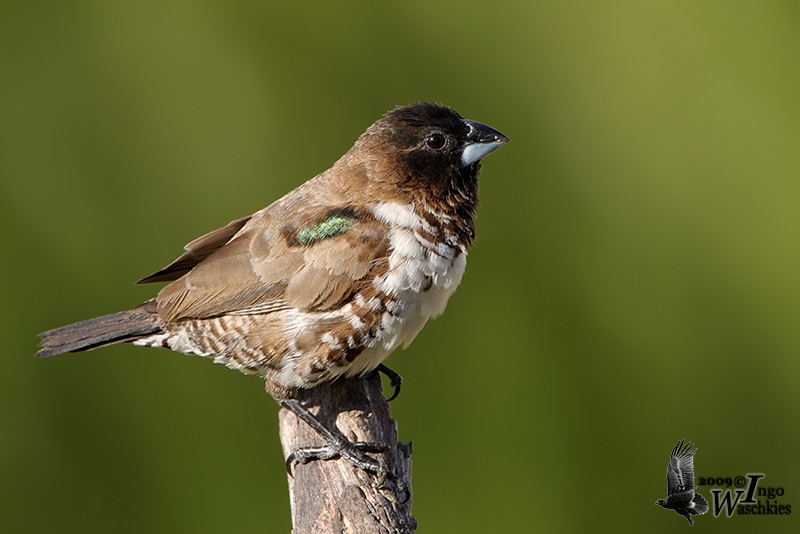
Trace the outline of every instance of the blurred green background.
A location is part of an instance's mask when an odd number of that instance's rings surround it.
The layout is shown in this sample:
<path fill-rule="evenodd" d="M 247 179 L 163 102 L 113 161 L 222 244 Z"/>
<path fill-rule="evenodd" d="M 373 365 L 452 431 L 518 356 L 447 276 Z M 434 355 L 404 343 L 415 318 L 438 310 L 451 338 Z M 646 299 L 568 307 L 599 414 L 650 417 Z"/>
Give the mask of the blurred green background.
<path fill-rule="evenodd" d="M 5 532 L 287 532 L 290 528 L 288 498 L 277 432 L 277 408 L 259 381 L 199 358 L 125 345 L 37 362 L 36 332 L 137 304 L 158 289 L 131 283 L 170 262 L 192 238 L 263 207 L 333 163 L 368 125 L 394 106 L 424 99 L 442 102 L 511 136 L 512 142 L 484 162 L 477 239 L 464 280 L 442 317 L 426 327 L 409 350 L 387 361 L 407 380 L 392 408 L 403 440 L 414 442 L 414 513 L 423 532 L 499 532 L 674 531 L 686 520 L 653 504 L 665 495 L 668 454 L 680 437 L 698 443 L 697 476 L 768 475 L 761 485 L 785 488 L 781 502 L 800 512 L 799 416 L 800 190 L 800 10 L 796 1 L 598 2 L 373 2 L 275 3 L 250 1 L 30 2 L 7 0 L 0 4 L 0 212 L 4 242 L 2 336 L 6 344 L 0 364 L 0 528 Z M 793 516 L 714 518 L 707 514 L 695 526 L 710 532 L 787 532 Z"/>

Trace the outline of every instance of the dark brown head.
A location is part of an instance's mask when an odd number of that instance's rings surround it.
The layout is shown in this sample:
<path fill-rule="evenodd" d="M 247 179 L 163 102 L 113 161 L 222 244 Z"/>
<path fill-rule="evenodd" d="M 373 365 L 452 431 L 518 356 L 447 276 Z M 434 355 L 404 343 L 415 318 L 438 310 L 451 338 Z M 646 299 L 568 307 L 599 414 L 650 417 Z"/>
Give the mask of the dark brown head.
<path fill-rule="evenodd" d="M 478 189 L 477 180 L 481 159 L 508 141 L 505 135 L 485 125 L 464 119 L 451 108 L 431 103 L 422 102 L 390 111 L 363 134 L 356 146 L 361 151 L 367 151 L 385 162 L 384 172 L 375 173 L 374 178 L 388 181 L 416 200 L 430 205 L 438 211 L 454 216 L 471 219 L 478 204 Z"/>

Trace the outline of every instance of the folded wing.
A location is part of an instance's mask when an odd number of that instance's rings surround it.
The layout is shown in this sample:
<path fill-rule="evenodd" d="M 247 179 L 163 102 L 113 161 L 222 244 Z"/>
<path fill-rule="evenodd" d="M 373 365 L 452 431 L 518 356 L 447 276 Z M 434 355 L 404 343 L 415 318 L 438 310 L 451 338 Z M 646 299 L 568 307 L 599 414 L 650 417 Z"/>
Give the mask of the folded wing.
<path fill-rule="evenodd" d="M 231 222 L 225 226 L 208 233 L 187 244 L 184 248 L 186 252 L 167 266 L 155 273 L 139 280 L 138 284 L 176 280 L 185 274 L 217 250 L 229 242 L 244 226 L 252 216 L 247 216 Z"/>
<path fill-rule="evenodd" d="M 388 227 L 369 214 L 329 207 L 318 206 L 288 215 L 277 210 L 262 210 L 251 217 L 239 220 L 194 242 L 200 244 L 166 268 L 143 280 L 152 281 L 175 275 L 189 267 L 188 271 L 162 290 L 156 299 L 159 316 L 167 322 L 188 318 L 205 318 L 225 315 L 262 314 L 290 308 L 311 311 L 331 310 L 345 303 L 355 292 L 369 284 L 377 272 L 388 267 Z M 190 258 L 186 256 L 202 248 Z"/>

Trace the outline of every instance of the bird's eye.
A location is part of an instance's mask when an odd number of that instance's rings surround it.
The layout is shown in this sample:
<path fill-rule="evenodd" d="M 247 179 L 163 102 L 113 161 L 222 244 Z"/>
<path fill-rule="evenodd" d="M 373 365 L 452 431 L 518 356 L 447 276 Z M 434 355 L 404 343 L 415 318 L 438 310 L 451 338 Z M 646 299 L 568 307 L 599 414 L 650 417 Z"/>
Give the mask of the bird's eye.
<path fill-rule="evenodd" d="M 437 133 L 431 133 L 425 140 L 426 145 L 431 149 L 436 150 L 440 150 L 445 146 L 446 142 L 444 135 Z"/>

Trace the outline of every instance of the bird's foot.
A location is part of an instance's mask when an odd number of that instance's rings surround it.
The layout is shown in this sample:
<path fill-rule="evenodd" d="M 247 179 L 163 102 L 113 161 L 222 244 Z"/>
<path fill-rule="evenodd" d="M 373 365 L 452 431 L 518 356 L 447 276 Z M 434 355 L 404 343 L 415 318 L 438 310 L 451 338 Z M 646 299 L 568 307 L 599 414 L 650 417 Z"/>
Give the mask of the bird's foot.
<path fill-rule="evenodd" d="M 401 502 L 406 502 L 410 497 L 410 491 L 406 483 L 385 466 L 382 462 L 368 456 L 364 453 L 383 453 L 388 451 L 390 447 L 386 443 L 368 442 L 352 442 L 345 440 L 337 440 L 324 446 L 308 447 L 303 447 L 292 452 L 286 459 L 287 472 L 292 476 L 293 467 L 295 463 L 304 464 L 319 460 L 331 460 L 339 458 L 345 459 L 352 465 L 369 473 L 377 475 L 376 488 L 387 488 L 389 483 L 394 484 L 403 496 Z"/>
<path fill-rule="evenodd" d="M 367 472 L 378 476 L 376 487 L 386 488 L 387 482 L 393 483 L 402 495 L 401 502 L 406 502 L 410 497 L 410 490 L 407 484 L 385 466 L 382 462 L 370 457 L 365 453 L 386 453 L 390 448 L 389 444 L 370 442 L 351 442 L 338 431 L 329 428 L 296 399 L 286 399 L 277 401 L 283 407 L 291 411 L 315 430 L 325 441 L 327 445 L 312 447 L 302 447 L 289 454 L 286 460 L 286 467 L 289 475 L 293 476 L 292 470 L 295 463 L 305 464 L 317 460 L 330 460 L 338 458 L 345 459 L 354 466 Z"/>
<path fill-rule="evenodd" d="M 381 363 L 377 368 L 376 371 L 385 375 L 389 380 L 391 385 L 394 389 L 394 394 L 386 401 L 391 401 L 395 399 L 399 395 L 403 379 L 400 374 Z"/>
<path fill-rule="evenodd" d="M 297 449 L 288 456 L 286 461 L 287 471 L 291 474 L 294 463 L 305 464 L 317 460 L 329 460 L 343 457 L 353 465 L 363 470 L 373 473 L 378 473 L 380 469 L 378 462 L 363 453 L 382 453 L 389 450 L 389 446 L 383 443 L 367 442 L 353 442 L 338 440 L 334 443 L 330 443 L 324 446 L 304 447 Z"/>

